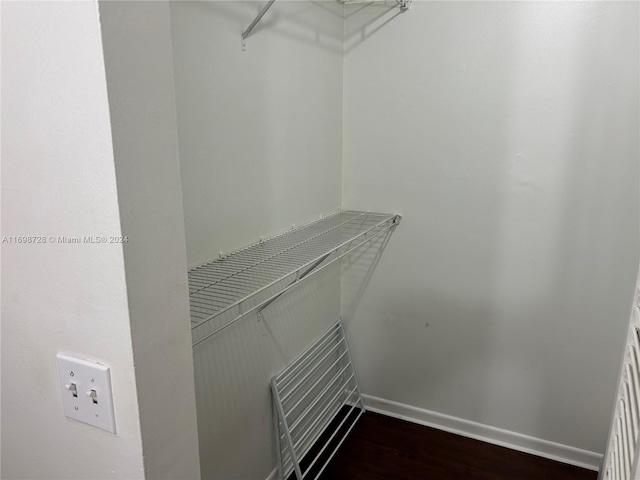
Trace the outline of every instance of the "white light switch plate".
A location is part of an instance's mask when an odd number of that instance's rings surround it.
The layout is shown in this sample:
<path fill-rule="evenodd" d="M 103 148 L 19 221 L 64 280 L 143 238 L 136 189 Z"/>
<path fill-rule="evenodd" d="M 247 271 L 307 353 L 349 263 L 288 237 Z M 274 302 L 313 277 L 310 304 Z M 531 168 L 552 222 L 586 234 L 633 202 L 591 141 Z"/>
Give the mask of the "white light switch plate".
<path fill-rule="evenodd" d="M 63 401 L 64 413 L 67 417 L 92 425 L 110 432 L 115 433 L 115 423 L 109 367 L 94 361 L 79 358 L 60 353 L 57 353 L 57 364 Z"/>

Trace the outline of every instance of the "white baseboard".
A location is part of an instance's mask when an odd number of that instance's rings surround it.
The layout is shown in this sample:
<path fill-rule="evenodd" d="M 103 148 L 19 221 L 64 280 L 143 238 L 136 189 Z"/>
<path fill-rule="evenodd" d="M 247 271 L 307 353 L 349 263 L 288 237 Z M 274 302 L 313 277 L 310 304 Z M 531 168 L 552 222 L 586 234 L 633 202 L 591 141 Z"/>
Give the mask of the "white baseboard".
<path fill-rule="evenodd" d="M 265 480 L 278 480 L 278 470 L 276 467 L 269 475 Z"/>
<path fill-rule="evenodd" d="M 504 447 L 596 471 L 600 468 L 603 455 L 593 452 L 533 437 L 466 420 L 367 395 L 361 395 L 367 410 L 419 424 Z"/>

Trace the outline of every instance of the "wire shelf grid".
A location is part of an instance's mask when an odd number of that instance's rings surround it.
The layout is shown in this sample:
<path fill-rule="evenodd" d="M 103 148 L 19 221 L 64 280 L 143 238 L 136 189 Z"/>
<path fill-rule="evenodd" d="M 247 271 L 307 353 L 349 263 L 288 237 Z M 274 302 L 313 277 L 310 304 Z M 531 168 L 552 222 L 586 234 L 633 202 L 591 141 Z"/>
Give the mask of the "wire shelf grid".
<path fill-rule="evenodd" d="M 386 233 L 400 222 L 401 215 L 355 211 L 339 211 L 320 219 L 269 239 L 261 241 L 223 257 L 191 269 L 188 273 L 191 321 L 195 346 L 201 343 L 249 313 L 261 310 L 289 289 L 364 244 Z"/>

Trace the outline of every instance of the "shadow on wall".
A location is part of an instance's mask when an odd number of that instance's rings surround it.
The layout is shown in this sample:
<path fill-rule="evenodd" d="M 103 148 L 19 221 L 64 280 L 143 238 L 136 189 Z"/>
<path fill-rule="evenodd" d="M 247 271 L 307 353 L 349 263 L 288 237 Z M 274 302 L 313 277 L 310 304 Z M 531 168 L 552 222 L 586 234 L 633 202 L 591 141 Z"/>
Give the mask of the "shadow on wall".
<path fill-rule="evenodd" d="M 281 36 L 285 37 L 298 43 L 304 43 L 336 52 L 341 54 L 343 42 L 342 22 L 327 23 L 317 21 L 318 8 L 341 19 L 343 17 L 342 6 L 337 2 L 288 1 L 274 4 L 256 26 L 247 38 L 247 49 L 251 48 L 251 42 L 260 42 L 260 34 L 266 31 Z M 251 23 L 250 19 L 254 18 L 264 7 L 265 2 L 244 1 L 240 2 L 210 1 L 198 1 L 193 3 L 193 7 L 201 10 L 204 15 L 212 15 L 225 18 L 237 25 L 238 33 L 238 48 L 241 48 L 240 35 Z"/>
<path fill-rule="evenodd" d="M 381 275 L 371 280 L 370 288 L 358 300 L 358 310 L 349 305 L 348 332 L 363 393 L 470 418 L 482 417 L 483 403 L 469 400 L 467 390 L 482 394 L 485 380 L 477 367 L 491 362 L 495 320 L 499 306 L 492 301 L 491 284 L 499 264 L 500 212 L 505 208 L 501 187 L 507 157 L 505 137 L 510 129 L 506 99 L 513 88 L 510 65 L 518 53 L 508 40 L 516 28 L 507 22 L 494 26 L 493 32 L 467 52 L 461 52 L 460 35 L 473 15 L 467 12 L 468 3 L 454 3 L 446 6 L 455 13 L 445 22 L 438 13 L 438 5 L 416 4 L 392 26 L 395 10 L 376 14 L 373 9 L 366 11 L 371 20 L 363 22 L 363 13 L 347 18 L 345 39 L 348 62 L 344 75 L 354 74 L 353 86 L 346 85 L 346 159 L 371 154 L 375 177 L 368 171 L 361 175 L 366 180 L 345 178 L 346 185 L 352 182 L 358 192 L 383 177 L 385 193 L 380 199 L 362 198 L 367 202 L 391 201 L 403 215 L 403 220 L 379 265 Z M 378 51 L 380 58 L 374 67 L 366 64 L 377 88 L 360 90 L 360 59 L 372 54 L 370 50 Z M 367 269 L 353 262 L 343 274 L 343 305 L 348 302 L 349 277 Z M 479 81 L 464 73 L 488 62 L 495 66 Z M 376 152 L 350 150 L 354 144 L 359 149 L 373 137 L 386 139 L 375 143 Z M 366 132 L 354 118 L 373 118 L 378 125 Z M 489 9 L 472 20 L 475 24 L 492 23 Z M 402 125 L 391 135 L 386 134 L 390 125 Z M 352 112 L 348 109 L 351 101 L 363 111 Z M 372 209 L 390 208 L 372 203 Z"/>
<path fill-rule="evenodd" d="M 344 19 L 349 21 L 345 23 L 344 40 L 344 52 L 348 53 L 361 43 L 383 28 L 401 14 L 406 12 L 402 12 L 395 2 L 369 2 L 365 3 L 361 3 L 345 4 Z"/>
<path fill-rule="evenodd" d="M 537 409 L 527 413 L 531 434 L 598 452 L 604 452 L 609 411 L 614 400 L 616 376 L 632 296 L 637 262 L 638 205 L 627 194 L 638 190 L 638 43 L 619 40 L 638 37 L 638 22 L 632 32 L 622 13 L 596 3 L 584 5 L 578 13 L 568 4 L 555 4 L 545 9 L 531 9 L 522 21 L 514 42 L 521 54 L 514 64 L 516 88 L 511 97 L 511 123 L 523 126 L 540 114 L 541 105 L 548 105 L 545 124 L 538 124 L 534 136 L 526 143 L 516 137 L 510 139 L 510 166 L 502 189 L 510 200 L 501 219 L 501 263 L 496 287 L 499 294 L 514 290 L 522 300 L 510 314 L 519 313 L 528 324 L 526 340 L 530 347 L 520 350 L 521 365 L 514 369 L 514 376 L 524 372 L 537 373 L 530 389 L 538 396 Z M 563 65 L 551 64 L 553 76 L 539 67 L 551 50 L 568 61 Z M 555 414 L 571 427 L 560 431 L 549 415 L 548 404 L 554 404 Z M 534 211 L 543 225 L 536 228 L 522 221 L 523 213 Z M 523 274 L 529 279 L 527 289 L 513 288 Z M 545 344 L 546 363 L 541 363 L 536 343 Z M 590 400 L 576 409 L 576 397 Z M 631 89 L 624 79 L 636 77 Z M 581 445 L 572 439 L 590 439 Z M 598 18 L 598 28 L 594 28 L 592 18 Z M 597 350 L 608 355 L 593 355 Z"/>
<path fill-rule="evenodd" d="M 323 7 L 307 2 L 277 2 L 263 19 L 266 23 L 248 38 L 246 52 L 241 50 L 241 34 L 265 3 L 261 2 L 171 2 L 173 55 L 188 261 L 193 266 L 257 240 L 280 232 L 282 227 L 333 211 L 340 206 L 342 134 L 342 17 L 331 13 L 339 4 Z M 298 35 L 302 39 L 290 38 L 288 33 Z"/>
<path fill-rule="evenodd" d="M 340 53 L 349 51 L 375 33 L 402 13 L 395 1 L 381 2 L 366 2 L 341 5 L 339 1 L 288 1 L 286 9 L 277 3 L 272 6 L 247 38 L 247 44 L 258 40 L 261 32 L 268 30 L 278 35 L 286 37 L 297 42 L 310 44 Z M 229 2 L 212 1 L 214 2 L 197 2 L 193 4 L 208 14 L 221 15 L 238 24 L 238 36 L 248 27 L 247 19 L 258 14 L 264 6 L 265 2 L 241 2 L 243 12 Z M 330 29 L 313 21 L 313 14 L 318 8 L 338 18 L 357 18 L 357 22 L 351 22 L 349 31 L 342 31 L 342 23 L 335 22 L 335 28 Z"/>
<path fill-rule="evenodd" d="M 397 262 L 399 245 L 388 238 L 344 262 L 342 272 L 342 309 L 347 336 L 353 351 L 354 365 L 364 393 L 390 399 L 397 399 L 398 388 L 426 398 L 446 392 L 460 384 L 474 382 L 480 386 L 483 380 L 469 375 L 469 363 L 485 357 L 491 334 L 489 327 L 493 314 L 492 308 L 478 297 L 465 303 L 445 290 L 438 290 L 435 283 L 426 288 L 418 283 L 401 292 L 380 286 L 396 280 L 403 282 L 408 272 L 403 272 L 400 263 L 390 274 L 389 267 Z M 405 216 L 394 238 L 411 236 L 415 223 Z M 383 271 L 378 278 L 371 275 L 380 263 Z M 448 359 L 443 368 L 433 368 L 443 358 Z M 474 342 L 466 342 L 462 347 L 460 338 L 472 338 Z M 425 268 L 417 262 L 408 268 Z M 370 303 L 372 294 L 376 296 L 375 304 Z M 407 334 L 413 339 L 409 344 L 406 339 Z M 372 283 L 373 288 L 365 288 Z"/>
<path fill-rule="evenodd" d="M 365 291 L 394 231 L 398 227 L 395 227 L 386 232 L 386 234 L 364 245 L 350 255 L 342 259 L 341 288 L 341 310 L 346 333 L 349 322 L 355 313 Z"/>

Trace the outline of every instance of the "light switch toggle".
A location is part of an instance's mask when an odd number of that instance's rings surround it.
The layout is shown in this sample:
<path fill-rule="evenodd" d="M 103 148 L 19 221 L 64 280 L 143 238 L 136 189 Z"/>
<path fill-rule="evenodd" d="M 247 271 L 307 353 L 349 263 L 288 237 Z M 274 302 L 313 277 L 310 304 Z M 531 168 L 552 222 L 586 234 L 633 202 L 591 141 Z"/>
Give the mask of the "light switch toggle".
<path fill-rule="evenodd" d="M 97 405 L 98 404 L 97 393 L 95 389 L 91 389 L 91 390 L 87 392 L 87 394 L 91 399 L 93 403 Z"/>
<path fill-rule="evenodd" d="M 70 383 L 65 385 L 65 388 L 71 392 L 73 396 L 73 397 L 77 397 L 77 387 L 75 383 Z"/>

